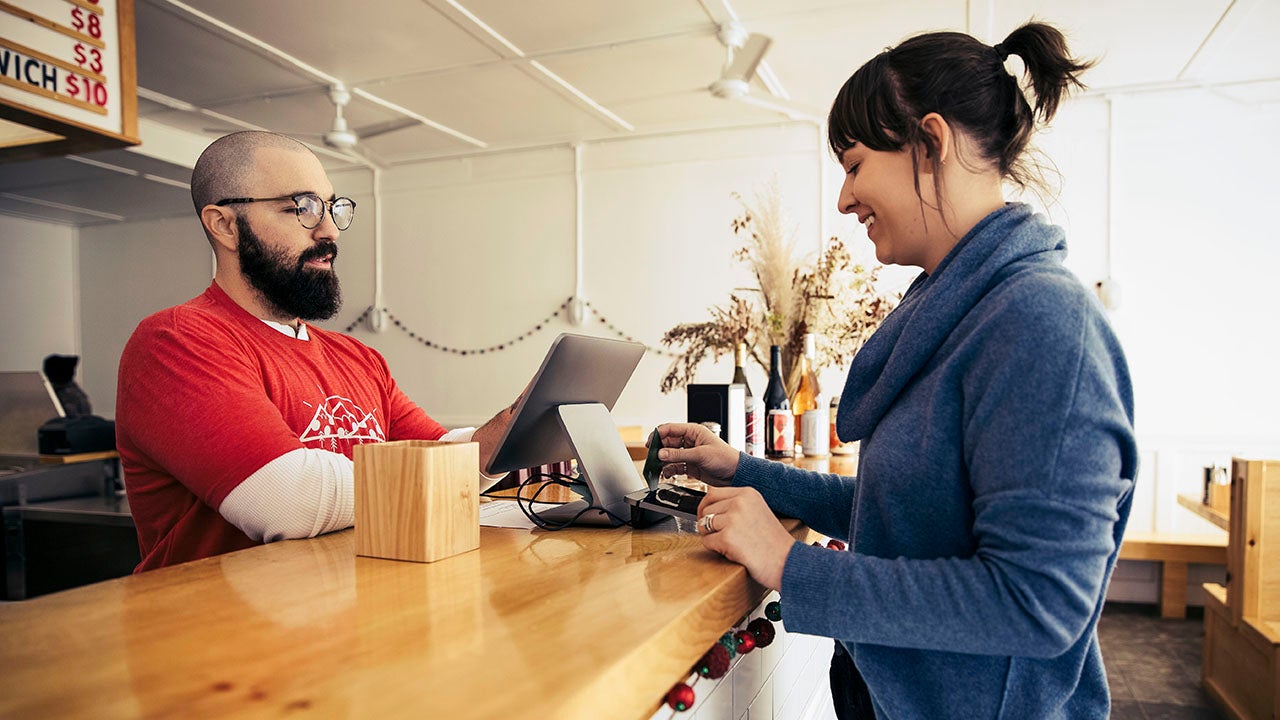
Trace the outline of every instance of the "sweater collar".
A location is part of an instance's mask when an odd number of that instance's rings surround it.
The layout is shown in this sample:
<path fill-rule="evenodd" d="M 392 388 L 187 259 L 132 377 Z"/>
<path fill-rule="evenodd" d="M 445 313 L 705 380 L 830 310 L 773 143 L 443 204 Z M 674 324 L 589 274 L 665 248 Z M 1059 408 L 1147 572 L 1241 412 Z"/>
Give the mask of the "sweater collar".
<path fill-rule="evenodd" d="M 922 272 L 909 287 L 898 307 L 894 309 L 852 360 L 837 416 L 839 436 L 851 440 L 866 438 L 899 395 L 941 347 L 951 333 L 994 284 L 999 274 L 1011 264 L 1039 253 L 1059 264 L 1066 253 L 1065 234 L 1024 204 L 1010 203 L 986 216 L 965 235 L 930 275 Z"/>

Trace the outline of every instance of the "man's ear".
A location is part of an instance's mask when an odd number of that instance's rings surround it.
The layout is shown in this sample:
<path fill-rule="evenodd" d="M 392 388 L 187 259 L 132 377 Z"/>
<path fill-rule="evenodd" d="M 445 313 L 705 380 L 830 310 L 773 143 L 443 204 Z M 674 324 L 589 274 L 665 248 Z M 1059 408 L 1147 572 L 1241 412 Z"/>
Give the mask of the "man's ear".
<path fill-rule="evenodd" d="M 201 209 L 200 217 L 207 234 L 216 245 L 230 251 L 234 252 L 238 245 L 238 229 L 236 225 L 234 212 L 226 208 L 210 204 Z"/>
<path fill-rule="evenodd" d="M 939 165 L 946 163 L 954 153 L 954 136 L 951 127 L 943 117 L 934 111 L 925 115 L 920 122 L 921 131 L 926 140 L 924 149 L 926 158 L 930 160 L 936 159 Z M 922 172 L 926 174 L 932 173 L 934 165 L 930 162 L 922 164 Z"/>

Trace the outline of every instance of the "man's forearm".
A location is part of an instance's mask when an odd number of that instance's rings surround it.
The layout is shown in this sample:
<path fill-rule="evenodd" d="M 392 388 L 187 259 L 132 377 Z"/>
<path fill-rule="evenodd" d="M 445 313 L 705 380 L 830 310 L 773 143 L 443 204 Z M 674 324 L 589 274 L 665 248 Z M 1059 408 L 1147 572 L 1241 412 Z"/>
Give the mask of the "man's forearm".
<path fill-rule="evenodd" d="M 353 463 L 345 455 L 317 449 L 299 448 L 274 459 L 244 480 L 228 494 L 217 510 L 222 516 L 252 539 L 261 542 L 310 537 L 352 526 L 354 516 Z"/>

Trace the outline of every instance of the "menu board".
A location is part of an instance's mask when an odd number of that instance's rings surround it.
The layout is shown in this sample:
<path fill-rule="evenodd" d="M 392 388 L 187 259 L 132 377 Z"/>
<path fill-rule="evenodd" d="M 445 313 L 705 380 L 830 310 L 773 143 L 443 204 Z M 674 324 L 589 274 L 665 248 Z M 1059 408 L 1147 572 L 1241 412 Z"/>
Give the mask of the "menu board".
<path fill-rule="evenodd" d="M 0 123 L 0 161 L 137 144 L 136 75 L 134 54 L 133 0 L 0 0 L 0 117 L 10 122 Z"/>

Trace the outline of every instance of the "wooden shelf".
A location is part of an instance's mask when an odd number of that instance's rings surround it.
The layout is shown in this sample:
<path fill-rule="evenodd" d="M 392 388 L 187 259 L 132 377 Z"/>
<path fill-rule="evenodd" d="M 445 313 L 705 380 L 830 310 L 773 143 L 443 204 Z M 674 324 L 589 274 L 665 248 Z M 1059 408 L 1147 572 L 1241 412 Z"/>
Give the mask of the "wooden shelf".
<path fill-rule="evenodd" d="M 43 454 L 39 456 L 40 462 L 46 464 L 69 464 L 103 460 L 119 459 L 118 451 L 110 450 L 112 451 L 105 451 L 64 455 Z"/>
<path fill-rule="evenodd" d="M 1229 530 L 1229 516 L 1219 511 L 1204 504 L 1200 499 L 1190 495 L 1183 494 L 1179 494 L 1177 498 L 1179 504 L 1222 529 Z"/>

